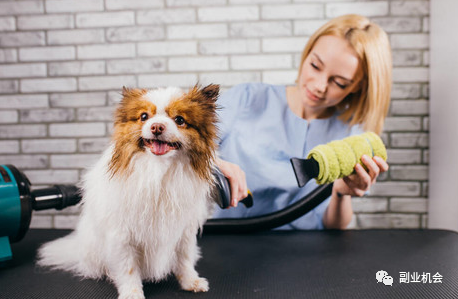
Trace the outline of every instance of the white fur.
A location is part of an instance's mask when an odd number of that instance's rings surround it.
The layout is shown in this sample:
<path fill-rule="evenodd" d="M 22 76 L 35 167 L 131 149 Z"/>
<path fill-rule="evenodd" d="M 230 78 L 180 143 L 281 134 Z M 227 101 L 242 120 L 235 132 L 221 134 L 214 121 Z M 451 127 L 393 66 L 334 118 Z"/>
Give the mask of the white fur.
<path fill-rule="evenodd" d="M 156 156 L 148 149 L 133 156 L 130 164 L 132 171 L 128 176 L 111 176 L 108 168 L 115 147 L 112 143 L 99 160 L 85 175 L 82 182 L 83 198 L 83 209 L 75 231 L 63 238 L 44 244 L 39 250 L 39 265 L 65 270 L 86 278 L 100 278 L 107 276 L 113 281 L 119 291 L 119 298 L 144 298 L 142 287 L 142 280 L 157 281 L 164 278 L 170 273 L 174 273 L 183 289 L 197 292 L 208 291 L 208 283 L 205 278 L 200 278 L 194 268 L 195 264 L 199 257 L 196 235 L 209 215 L 209 197 L 211 184 L 197 176 L 191 167 L 187 155 L 180 150 L 173 154 Z"/>

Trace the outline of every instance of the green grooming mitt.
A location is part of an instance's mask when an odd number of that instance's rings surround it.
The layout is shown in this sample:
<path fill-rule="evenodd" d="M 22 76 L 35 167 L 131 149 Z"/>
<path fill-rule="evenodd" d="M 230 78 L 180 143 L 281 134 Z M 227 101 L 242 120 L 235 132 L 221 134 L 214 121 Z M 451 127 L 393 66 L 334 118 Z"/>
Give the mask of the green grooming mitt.
<path fill-rule="evenodd" d="M 372 156 L 376 156 L 380 157 L 386 161 L 387 159 L 387 152 L 382 140 L 378 135 L 372 132 L 367 132 L 363 134 L 362 134 L 369 142 L 372 148 L 373 154 Z"/>
<path fill-rule="evenodd" d="M 356 164 L 356 159 L 355 155 L 351 155 L 352 149 L 350 145 L 342 140 L 336 140 L 338 141 L 333 141 L 327 144 L 334 150 L 337 156 L 340 168 L 339 177 L 344 177 L 350 175 L 354 171 L 354 167 Z"/>
<path fill-rule="evenodd" d="M 332 148 L 325 144 L 323 145 L 319 145 L 312 149 L 309 154 L 307 158 L 314 158 L 318 162 L 319 166 L 320 164 L 318 177 L 316 179 L 319 184 L 329 183 L 333 181 L 338 178 L 340 172 L 340 168 L 338 160 L 336 155 Z"/>
<path fill-rule="evenodd" d="M 371 157 L 373 156 L 372 152 L 372 148 L 367 139 L 363 137 L 362 133 L 361 135 L 356 135 L 348 137 L 343 139 L 344 142 L 348 143 L 351 147 L 356 158 L 356 162 L 364 166 L 364 163 L 362 163 L 361 158 L 364 155 Z"/>

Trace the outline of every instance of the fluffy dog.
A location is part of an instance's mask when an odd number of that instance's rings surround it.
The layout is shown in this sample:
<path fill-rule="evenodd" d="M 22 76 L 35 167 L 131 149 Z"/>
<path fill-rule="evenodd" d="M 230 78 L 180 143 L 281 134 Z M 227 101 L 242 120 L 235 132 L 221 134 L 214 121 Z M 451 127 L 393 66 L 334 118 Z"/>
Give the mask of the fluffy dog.
<path fill-rule="evenodd" d="M 158 281 L 173 273 L 184 290 L 196 292 L 206 292 L 209 288 L 207 280 L 198 276 L 194 266 L 200 255 L 196 235 L 209 215 L 211 207 L 210 193 L 214 183 L 212 173 L 215 155 L 217 130 L 216 101 L 219 91 L 219 85 L 209 85 L 203 88 L 196 86 L 187 92 L 171 87 L 151 90 L 123 88 L 123 98 L 115 113 L 113 140 L 100 159 L 85 175 L 82 182 L 83 208 L 76 229 L 70 235 L 45 244 L 38 251 L 38 265 L 69 271 L 85 278 L 96 278 L 108 277 L 115 285 L 121 298 L 144 298 L 142 280 Z"/>

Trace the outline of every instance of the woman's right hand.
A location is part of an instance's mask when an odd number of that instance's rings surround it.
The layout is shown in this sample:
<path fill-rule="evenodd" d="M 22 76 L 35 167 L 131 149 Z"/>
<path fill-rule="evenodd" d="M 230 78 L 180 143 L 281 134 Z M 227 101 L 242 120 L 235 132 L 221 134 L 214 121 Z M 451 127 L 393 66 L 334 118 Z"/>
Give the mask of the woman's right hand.
<path fill-rule="evenodd" d="M 216 159 L 216 164 L 226 178 L 228 179 L 231 191 L 231 200 L 230 207 L 236 207 L 239 201 L 243 199 L 248 196 L 248 191 L 245 173 L 238 165 L 230 162 L 225 161 L 219 158 Z"/>

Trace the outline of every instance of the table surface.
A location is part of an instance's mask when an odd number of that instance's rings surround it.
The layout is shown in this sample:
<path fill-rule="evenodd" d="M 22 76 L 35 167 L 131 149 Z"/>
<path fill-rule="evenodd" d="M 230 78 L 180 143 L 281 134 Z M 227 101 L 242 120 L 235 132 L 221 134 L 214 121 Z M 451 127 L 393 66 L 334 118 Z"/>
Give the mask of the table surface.
<path fill-rule="evenodd" d="M 198 273 L 209 280 L 210 292 L 197 294 L 181 291 L 174 276 L 158 283 L 144 283 L 144 291 L 147 298 L 335 298 L 458 298 L 458 233 L 440 230 L 351 230 L 347 231 L 274 231 L 254 234 L 228 235 L 204 234 L 199 240 L 203 258 L 197 264 Z M 82 280 L 66 272 L 45 270 L 35 265 L 36 251 L 40 244 L 67 234 L 69 230 L 46 230 L 32 229 L 20 243 L 12 244 L 13 260 L 0 268 L 0 298 L 117 298 L 115 286 L 106 280 Z M 377 281 L 376 275 L 379 270 L 385 270 L 394 280 L 391 286 Z M 401 283 L 401 273 L 407 273 L 410 281 Z M 433 282 L 433 277 L 438 272 L 442 277 L 440 281 Z M 428 279 L 421 282 L 423 273 Z M 420 282 L 411 281 L 417 276 Z"/>

